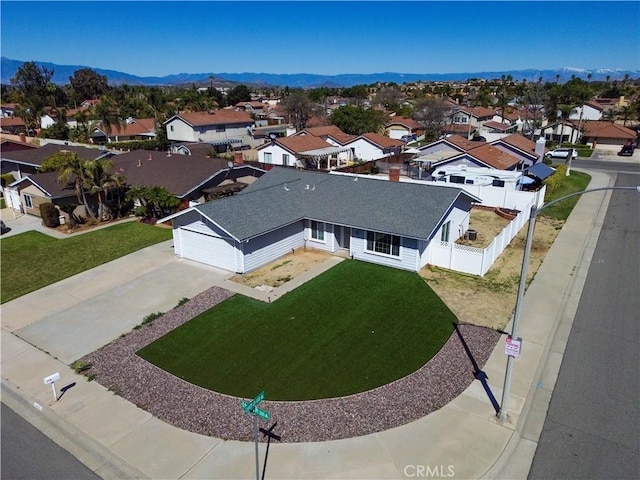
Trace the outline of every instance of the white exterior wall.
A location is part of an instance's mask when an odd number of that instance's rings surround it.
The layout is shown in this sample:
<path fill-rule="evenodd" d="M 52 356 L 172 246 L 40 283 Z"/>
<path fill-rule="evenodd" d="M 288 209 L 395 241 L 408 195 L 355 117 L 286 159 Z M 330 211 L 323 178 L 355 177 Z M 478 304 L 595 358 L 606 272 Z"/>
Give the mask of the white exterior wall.
<path fill-rule="evenodd" d="M 242 244 L 241 248 L 243 252 L 243 264 L 240 273 L 247 273 L 278 259 L 284 255 L 293 251 L 293 250 L 304 246 L 304 231 L 303 222 L 302 220 L 275 231 L 250 240 Z"/>
<path fill-rule="evenodd" d="M 348 147 L 354 149 L 355 158 L 366 161 L 375 160 L 379 159 L 385 156 L 382 149 L 363 139 L 359 139 L 346 145 Z"/>
<path fill-rule="evenodd" d="M 195 142 L 199 141 L 198 140 L 196 133 L 192 127 L 182 120 L 177 117 L 166 124 L 167 139 L 171 141 Z"/>
<path fill-rule="evenodd" d="M 167 139 L 171 141 L 192 142 L 210 142 L 231 139 L 241 139 L 246 143 L 250 143 L 250 136 L 247 127 L 251 127 L 252 123 L 240 124 L 231 124 L 225 125 L 224 131 L 218 131 L 218 125 L 191 126 L 179 118 L 176 118 L 166 124 L 167 132 Z M 173 126 L 173 131 L 170 130 Z"/>
<path fill-rule="evenodd" d="M 602 119 L 602 112 L 599 110 L 589 105 L 581 105 L 576 107 L 570 115 L 568 119 L 579 120 L 581 117 L 583 121 L 588 120 L 595 120 L 597 121 Z"/>
<path fill-rule="evenodd" d="M 304 167 L 304 165 L 298 160 L 296 156 L 289 151 L 277 144 L 273 145 L 269 145 L 258 151 L 258 162 L 267 164 L 278 165 L 283 166 L 283 155 L 289 155 L 289 164 L 286 166 L 291 166 Z M 265 158 L 265 153 L 271 153 L 271 160 L 267 161 Z"/>
<path fill-rule="evenodd" d="M 410 130 L 406 127 L 399 125 L 394 125 L 386 128 L 387 135 L 391 138 L 397 140 L 401 140 L 402 136 L 411 134 Z"/>
<path fill-rule="evenodd" d="M 419 259 L 418 244 L 417 240 L 401 237 L 400 242 L 400 253 L 399 257 L 372 252 L 366 250 L 367 240 L 367 231 L 359 229 L 351 229 L 351 252 L 352 258 L 368 262 L 411 271 L 418 271 Z"/>

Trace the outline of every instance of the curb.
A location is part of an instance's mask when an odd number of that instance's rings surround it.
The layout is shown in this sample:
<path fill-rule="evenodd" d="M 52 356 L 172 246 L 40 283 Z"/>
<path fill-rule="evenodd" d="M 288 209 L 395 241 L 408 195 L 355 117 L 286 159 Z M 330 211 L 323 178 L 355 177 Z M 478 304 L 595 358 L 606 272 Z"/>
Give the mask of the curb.
<path fill-rule="evenodd" d="M 2 402 L 8 407 L 27 421 L 61 447 L 73 455 L 100 477 L 106 479 L 123 479 L 127 478 L 144 479 L 150 478 L 115 454 L 110 449 L 55 413 L 44 403 L 20 391 L 18 387 L 2 378 L 1 386 Z"/>
<path fill-rule="evenodd" d="M 569 333 L 578 307 L 580 295 L 585 283 L 591 259 L 595 250 L 601 229 L 611 196 L 611 191 L 606 191 L 604 199 L 590 222 L 588 233 L 577 257 L 577 267 L 562 295 L 562 308 L 558 313 L 550 332 L 541 358 L 534 376 L 534 381 L 530 386 L 524 406 L 510 438 L 506 446 L 491 468 L 480 478 L 485 479 L 498 479 L 513 480 L 517 478 L 527 479 L 546 417 L 551 398 L 559 372 L 560 366 L 554 367 L 549 364 L 549 359 L 561 325 L 567 325 Z M 534 405 L 543 409 L 545 414 L 543 420 L 533 425 L 529 423 Z M 539 381 L 546 373 L 552 377 L 553 383 L 542 387 Z M 602 174 L 609 178 L 605 186 L 614 186 L 617 174 Z M 536 394 L 544 388 L 550 395 L 541 397 Z M 564 354 L 566 344 L 562 348 L 553 350 Z M 593 188 L 590 181 L 588 188 Z M 529 441 L 529 445 L 522 444 Z M 575 298 L 575 302 L 570 301 Z"/>

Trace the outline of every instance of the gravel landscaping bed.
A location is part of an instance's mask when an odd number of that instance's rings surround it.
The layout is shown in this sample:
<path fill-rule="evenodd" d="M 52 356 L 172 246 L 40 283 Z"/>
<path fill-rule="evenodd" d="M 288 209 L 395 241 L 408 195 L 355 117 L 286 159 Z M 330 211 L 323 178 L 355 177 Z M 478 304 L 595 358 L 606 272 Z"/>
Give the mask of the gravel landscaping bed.
<path fill-rule="evenodd" d="M 461 323 L 436 356 L 416 372 L 394 382 L 367 392 L 339 398 L 300 402 L 276 402 L 266 400 L 259 406 L 271 413 L 270 423 L 278 422 L 277 432 L 284 442 L 306 442 L 332 440 L 359 436 L 393 428 L 418 419 L 440 408 L 461 394 L 475 378 L 476 366 L 481 369 L 501 335 L 494 330 Z M 94 376 L 100 384 L 162 420 L 184 430 L 218 438 L 246 441 L 253 441 L 253 421 L 241 410 L 241 399 L 210 391 L 186 382 L 160 369 L 138 357 L 135 352 L 172 330 L 234 294 L 221 288 L 213 287 L 148 324 L 121 337 L 81 359 L 91 367 L 83 373 Z"/>

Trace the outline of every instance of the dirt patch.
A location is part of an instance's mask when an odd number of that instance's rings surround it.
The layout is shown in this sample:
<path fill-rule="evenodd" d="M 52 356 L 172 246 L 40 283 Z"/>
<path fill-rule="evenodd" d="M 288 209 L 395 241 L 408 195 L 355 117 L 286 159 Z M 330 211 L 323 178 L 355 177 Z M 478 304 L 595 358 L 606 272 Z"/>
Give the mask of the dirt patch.
<path fill-rule="evenodd" d="M 463 237 L 456 242 L 460 244 L 467 245 L 479 248 L 485 248 L 489 246 L 496 236 L 500 234 L 503 229 L 510 223 L 510 221 L 496 214 L 493 210 L 477 208 L 473 208 L 470 215 L 469 230 L 475 230 L 477 235 L 475 240 L 470 240 Z"/>
<path fill-rule="evenodd" d="M 526 223 L 519 233 L 500 256 L 484 277 L 469 275 L 433 267 L 424 268 L 419 273 L 454 313 L 460 321 L 502 330 L 508 322 L 514 310 L 524 250 L 527 227 Z M 530 283 L 560 230 L 564 222 L 538 216 L 536 224 L 528 268 L 527 284 Z M 464 243 L 479 247 L 481 239 L 499 233 L 494 231 L 504 220 L 493 212 L 473 209 L 470 223 L 478 232 L 478 241 Z"/>
<path fill-rule="evenodd" d="M 276 261 L 247 274 L 233 276 L 230 280 L 242 284 L 255 288 L 261 286 L 277 287 L 289 281 L 319 264 L 323 262 L 331 256 L 329 253 L 319 250 L 306 248 L 308 249 L 299 249 L 292 253 L 285 255 Z"/>

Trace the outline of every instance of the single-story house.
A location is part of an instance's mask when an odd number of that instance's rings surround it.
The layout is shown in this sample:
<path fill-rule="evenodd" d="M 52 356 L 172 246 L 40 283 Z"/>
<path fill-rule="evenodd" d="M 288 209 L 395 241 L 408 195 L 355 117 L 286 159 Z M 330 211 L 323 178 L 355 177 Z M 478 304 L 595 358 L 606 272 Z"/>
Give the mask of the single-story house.
<path fill-rule="evenodd" d="M 521 134 L 514 134 L 492 141 L 490 144 L 520 159 L 520 163 L 525 167 L 532 166 L 540 160 L 541 156 L 536 153 L 536 142 L 533 141 Z"/>
<path fill-rule="evenodd" d="M 615 146 L 623 146 L 629 141 L 637 141 L 638 134 L 633 130 L 618 124 L 609 122 L 595 121 L 589 121 L 584 123 L 584 133 L 582 139 L 584 142 L 602 146 L 606 145 Z"/>
<path fill-rule="evenodd" d="M 184 208 L 195 202 L 204 202 L 208 200 L 234 194 L 252 183 L 263 174 L 264 170 L 248 165 L 238 164 L 219 158 L 212 158 L 201 156 L 172 156 L 161 152 L 142 150 L 136 150 L 111 157 L 115 172 L 124 177 L 126 188 L 162 186 L 180 200 Z M 67 203 L 78 203 L 75 188 L 58 184 L 59 175 L 55 172 L 34 173 L 14 182 L 5 190 L 12 196 L 11 207 L 38 216 L 40 203 L 51 202 L 58 206 Z M 117 203 L 117 197 L 112 200 Z"/>
<path fill-rule="evenodd" d="M 210 113 L 204 112 L 184 113 L 175 115 L 164 122 L 168 140 L 174 142 L 206 142 L 216 146 L 230 146 L 234 144 L 249 144 L 250 138 L 250 131 L 254 124 L 254 120 L 247 112 L 230 109 L 223 109 Z"/>
<path fill-rule="evenodd" d="M 269 142 L 257 147 L 259 162 L 270 165 L 291 166 L 310 169 L 329 170 L 347 165 L 353 160 L 353 153 L 351 148 L 333 145 L 319 137 L 310 134 L 279 138 L 274 136 Z"/>
<path fill-rule="evenodd" d="M 76 153 L 82 160 L 89 160 L 112 156 L 113 152 L 106 150 L 101 150 L 97 147 L 93 148 L 81 147 L 65 145 L 61 145 L 50 143 L 34 149 L 20 150 L 4 150 L 0 151 L 0 157 L 2 173 L 13 173 L 16 179 L 21 179 L 24 175 L 36 173 L 38 169 L 44 160 L 62 151 L 70 151 Z"/>
<path fill-rule="evenodd" d="M 344 144 L 344 146 L 352 149 L 355 159 L 359 160 L 368 161 L 380 159 L 392 155 L 402 153 L 406 144 L 400 140 L 390 138 L 390 137 L 376 133 L 365 133 Z"/>
<path fill-rule="evenodd" d="M 399 116 L 394 116 L 385 125 L 385 134 L 393 139 L 400 139 L 405 136 L 419 135 L 423 130 L 419 123 L 410 118 Z"/>
<path fill-rule="evenodd" d="M 552 123 L 541 127 L 542 136 L 549 141 L 577 143 L 580 139 L 582 134 L 579 128 L 585 128 L 585 121 L 580 127 L 578 121 L 560 121 L 558 122 Z"/>
<path fill-rule="evenodd" d="M 470 206 L 480 199 L 460 189 L 442 186 L 383 181 L 373 178 L 350 176 L 275 167 L 237 195 L 189 208 L 164 218 L 160 222 L 172 221 L 175 252 L 177 256 L 200 262 L 237 273 L 248 273 L 298 248 L 312 247 L 334 253 L 343 252 L 352 258 L 416 272 L 429 263 L 432 243 L 442 241 L 451 242 L 463 235 L 468 227 Z"/>
<path fill-rule="evenodd" d="M 144 118 L 140 119 L 130 119 L 123 125 L 111 125 L 107 128 L 100 126 L 95 129 L 91 137 L 94 143 L 105 143 L 140 140 L 151 140 L 156 138 L 155 125 L 155 120 L 152 118 Z"/>
<path fill-rule="evenodd" d="M 25 132 L 27 128 L 25 121 L 21 117 L 13 116 L 0 117 L 0 132 L 10 134 L 17 134 L 21 132 Z"/>
<path fill-rule="evenodd" d="M 298 136 L 311 135 L 320 138 L 330 144 L 330 145 L 338 147 L 343 146 L 347 143 L 355 139 L 356 135 L 351 135 L 344 132 L 338 127 L 334 125 L 309 127 L 295 133 L 290 136 Z"/>

